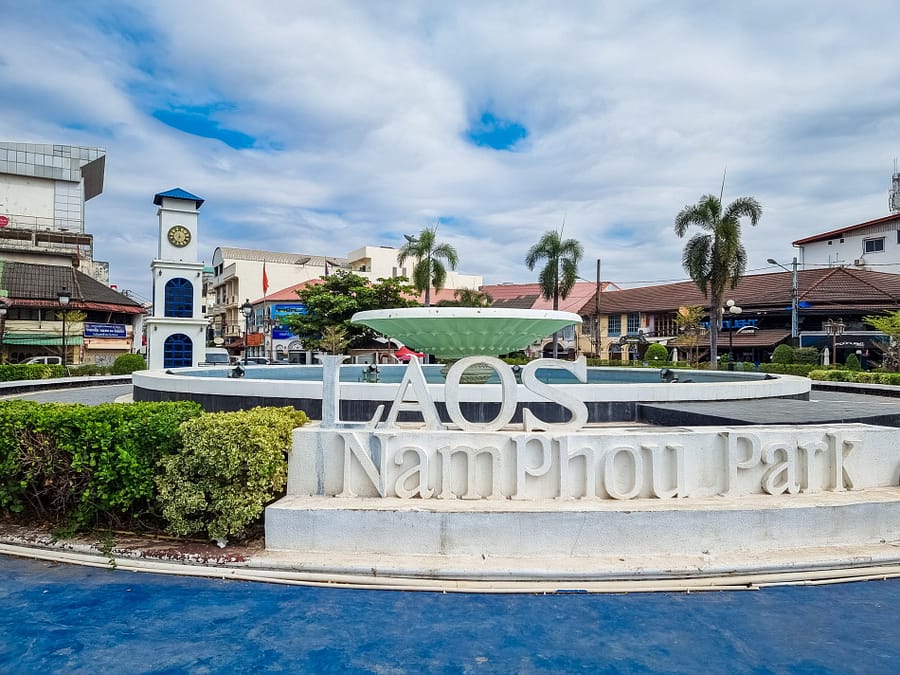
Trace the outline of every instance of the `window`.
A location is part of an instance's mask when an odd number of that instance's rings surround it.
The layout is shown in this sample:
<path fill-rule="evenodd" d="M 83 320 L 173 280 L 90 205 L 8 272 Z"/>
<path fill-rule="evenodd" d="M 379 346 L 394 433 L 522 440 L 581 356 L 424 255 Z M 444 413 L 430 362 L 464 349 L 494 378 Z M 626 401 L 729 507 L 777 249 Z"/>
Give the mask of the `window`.
<path fill-rule="evenodd" d="M 608 336 L 621 336 L 621 315 L 614 314 L 608 316 Z"/>
<path fill-rule="evenodd" d="M 883 252 L 885 243 L 884 237 L 879 238 L 865 239 L 864 242 L 864 251 L 866 254 L 870 253 Z"/>
<path fill-rule="evenodd" d="M 166 339 L 164 343 L 163 356 L 163 368 L 189 367 L 193 365 L 192 342 L 190 338 L 183 334 L 174 334 Z"/>
<path fill-rule="evenodd" d="M 193 286 L 190 281 L 182 278 L 175 278 L 168 281 L 165 287 L 165 310 L 164 314 L 166 317 L 185 318 L 191 318 L 193 315 Z"/>
<path fill-rule="evenodd" d="M 627 314 L 627 334 L 634 334 L 639 332 L 640 326 L 640 314 L 635 312 Z"/>

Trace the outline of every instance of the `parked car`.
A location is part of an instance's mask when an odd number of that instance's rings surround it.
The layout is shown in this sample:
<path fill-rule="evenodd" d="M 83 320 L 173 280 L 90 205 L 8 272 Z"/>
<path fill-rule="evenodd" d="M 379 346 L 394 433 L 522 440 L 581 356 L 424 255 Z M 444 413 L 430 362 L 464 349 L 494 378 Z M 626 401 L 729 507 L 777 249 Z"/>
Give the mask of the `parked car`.
<path fill-rule="evenodd" d="M 250 365 L 268 365 L 272 362 L 268 358 L 262 357 L 247 357 L 246 363 Z M 243 363 L 246 361 L 243 359 L 239 359 L 239 363 Z"/>
<path fill-rule="evenodd" d="M 229 365 L 231 362 L 231 357 L 227 350 L 223 348 L 207 348 L 205 352 L 205 357 L 201 365 Z"/>
<path fill-rule="evenodd" d="M 25 360 L 21 364 L 34 364 L 57 365 L 62 365 L 62 358 L 59 356 L 36 356 Z"/>

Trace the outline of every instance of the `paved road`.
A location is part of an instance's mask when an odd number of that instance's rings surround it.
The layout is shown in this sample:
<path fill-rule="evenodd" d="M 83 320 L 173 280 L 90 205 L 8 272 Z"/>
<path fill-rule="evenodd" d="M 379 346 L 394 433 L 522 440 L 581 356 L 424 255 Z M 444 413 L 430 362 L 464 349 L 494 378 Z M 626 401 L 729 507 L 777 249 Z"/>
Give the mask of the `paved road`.
<path fill-rule="evenodd" d="M 65 389 L 60 389 L 6 396 L 2 398 L 16 398 L 44 402 L 58 402 L 81 403 L 91 405 L 102 403 L 113 402 L 118 398 L 132 393 L 132 384 L 99 386 Z"/>
<path fill-rule="evenodd" d="M 820 586 L 770 588 L 760 591 L 602 595 L 475 595 L 329 589 L 165 576 L 69 566 L 0 557 L 0 672 L 9 673 L 205 673 L 234 672 L 363 673 L 566 673 L 570 672 L 771 673 L 900 673 L 900 580 Z"/>

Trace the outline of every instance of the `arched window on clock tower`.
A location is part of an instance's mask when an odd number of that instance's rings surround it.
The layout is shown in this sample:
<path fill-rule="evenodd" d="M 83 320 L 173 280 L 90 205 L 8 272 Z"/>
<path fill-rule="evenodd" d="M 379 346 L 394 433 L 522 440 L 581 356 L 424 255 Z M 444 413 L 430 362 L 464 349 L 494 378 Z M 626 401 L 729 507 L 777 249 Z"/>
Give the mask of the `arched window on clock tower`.
<path fill-rule="evenodd" d="M 188 367 L 193 365 L 193 344 L 191 339 L 187 335 L 181 334 L 175 334 L 168 337 L 164 342 L 163 355 L 163 367 L 168 368 Z"/>
<path fill-rule="evenodd" d="M 165 288 L 165 309 L 164 314 L 167 317 L 182 318 L 193 318 L 193 286 L 191 282 L 183 278 L 173 278 L 166 283 Z"/>

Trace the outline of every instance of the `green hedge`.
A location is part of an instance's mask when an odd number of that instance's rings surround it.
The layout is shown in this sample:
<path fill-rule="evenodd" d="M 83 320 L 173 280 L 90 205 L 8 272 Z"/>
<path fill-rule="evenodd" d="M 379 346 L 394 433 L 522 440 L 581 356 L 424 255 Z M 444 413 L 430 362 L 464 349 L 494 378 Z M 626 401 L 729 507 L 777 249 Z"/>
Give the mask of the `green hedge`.
<path fill-rule="evenodd" d="M 76 404 L 41 404 L 30 401 L 11 400 L 0 402 L 0 508 L 14 512 L 26 512 L 55 523 L 78 529 L 96 525 L 130 521 L 153 511 L 157 465 L 161 457 L 175 452 L 180 445 L 179 428 L 180 424 L 203 413 L 200 406 L 192 402 L 138 403 L 128 405 L 106 404 L 91 406 Z"/>
<path fill-rule="evenodd" d="M 7 365 L 0 365 L 0 381 L 36 380 L 43 379 L 60 378 L 68 376 L 66 370 L 62 365 L 28 364 L 11 364 Z"/>
<path fill-rule="evenodd" d="M 860 371 L 829 369 L 812 370 L 809 375 L 814 380 L 858 383 L 879 384 L 900 386 L 900 373 L 871 371 Z"/>
<path fill-rule="evenodd" d="M 260 408 L 232 413 L 207 414 L 194 402 L 111 404 L 92 406 L 11 400 L 0 403 L 0 513 L 17 513 L 75 531 L 98 527 L 123 526 L 165 529 L 178 534 L 205 532 L 215 539 L 238 536 L 261 515 L 265 504 L 283 494 L 287 471 L 286 452 L 291 446 L 293 428 L 309 421 L 305 414 L 292 408 Z"/>

